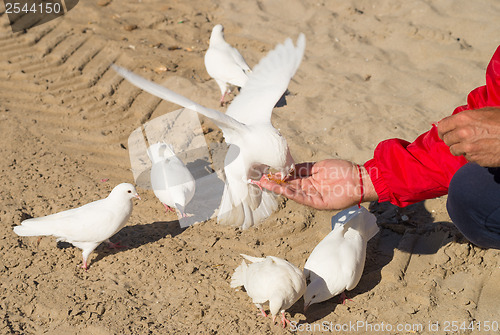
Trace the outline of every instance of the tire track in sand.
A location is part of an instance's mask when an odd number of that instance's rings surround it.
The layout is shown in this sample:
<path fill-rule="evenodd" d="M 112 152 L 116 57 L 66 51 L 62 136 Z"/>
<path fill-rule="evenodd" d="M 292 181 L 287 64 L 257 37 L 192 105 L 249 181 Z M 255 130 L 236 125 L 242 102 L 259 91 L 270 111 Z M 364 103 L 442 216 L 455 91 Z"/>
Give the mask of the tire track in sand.
<path fill-rule="evenodd" d="M 78 32 L 66 20 L 57 20 L 22 33 L 12 33 L 8 25 L 1 26 L 0 53 L 5 56 L 0 61 L 0 75 L 8 80 L 0 81 L 0 109 L 16 113 L 20 122 L 35 136 L 44 138 L 53 151 L 58 151 L 75 158 L 80 158 L 106 171 L 106 175 L 123 179 L 123 172 L 129 170 L 128 153 L 125 149 L 129 132 L 133 130 L 137 123 L 137 117 L 131 108 L 140 91 L 128 85 L 122 85 L 122 81 L 110 68 L 110 64 L 117 61 L 120 56 L 120 50 L 114 44 L 94 35 Z M 121 127 L 124 123 L 129 127 Z M 151 108 L 156 108 L 157 103 Z"/>

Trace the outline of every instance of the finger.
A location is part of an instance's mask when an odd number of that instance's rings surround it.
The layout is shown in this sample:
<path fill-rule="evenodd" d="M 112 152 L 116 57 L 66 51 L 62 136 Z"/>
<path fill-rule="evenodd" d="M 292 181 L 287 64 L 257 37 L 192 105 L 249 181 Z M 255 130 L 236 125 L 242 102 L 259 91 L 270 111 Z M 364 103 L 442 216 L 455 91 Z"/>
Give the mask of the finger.
<path fill-rule="evenodd" d="M 450 131 L 442 135 L 441 138 L 446 145 L 450 147 L 457 144 L 461 142 L 462 140 L 458 134 L 458 133 L 455 129 L 454 131 Z"/>
<path fill-rule="evenodd" d="M 285 196 L 287 198 L 295 201 L 302 204 L 306 204 L 307 205 L 309 203 L 304 202 L 304 200 L 306 196 L 301 190 L 294 187 L 289 186 L 285 186 L 281 189 L 282 191 L 281 195 Z"/>
<path fill-rule="evenodd" d="M 438 122 L 438 134 L 443 140 L 443 136 L 450 132 L 466 127 L 471 125 L 471 122 L 475 119 L 470 115 L 474 116 L 477 111 L 473 110 L 466 110 L 461 112 L 447 117 Z"/>
<path fill-rule="evenodd" d="M 276 194 L 282 195 L 286 197 L 299 203 L 309 205 L 312 203 L 311 196 L 304 193 L 301 187 L 300 183 L 282 184 L 282 185 L 275 182 L 264 177 L 262 177 L 260 181 L 260 186 Z"/>
<path fill-rule="evenodd" d="M 450 146 L 450 151 L 452 155 L 457 156 L 463 155 L 465 158 L 466 154 L 466 147 L 463 143 L 459 143 Z"/>
<path fill-rule="evenodd" d="M 443 137 L 445 134 L 455 129 L 456 125 L 453 119 L 453 115 L 445 118 L 438 122 L 437 126 L 438 132 L 438 136 L 442 139 L 444 140 Z"/>
<path fill-rule="evenodd" d="M 469 126 L 461 126 L 443 135 L 443 141 L 449 146 L 463 143 L 465 145 L 472 142 L 476 136 L 473 128 Z"/>
<path fill-rule="evenodd" d="M 285 187 L 277 183 L 271 179 L 267 178 L 266 176 L 262 176 L 260 180 L 260 184 L 263 188 L 267 189 L 272 192 L 278 194 L 283 194 L 284 190 Z"/>

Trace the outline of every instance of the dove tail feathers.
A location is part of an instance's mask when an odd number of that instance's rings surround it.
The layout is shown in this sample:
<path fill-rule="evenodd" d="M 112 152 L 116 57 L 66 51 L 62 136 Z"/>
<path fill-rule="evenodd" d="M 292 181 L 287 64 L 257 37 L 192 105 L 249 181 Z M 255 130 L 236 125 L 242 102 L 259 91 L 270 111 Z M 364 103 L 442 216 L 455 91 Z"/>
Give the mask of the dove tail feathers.
<path fill-rule="evenodd" d="M 220 224 L 225 225 L 238 226 L 242 227 L 245 217 L 244 209 L 242 203 L 235 204 L 232 198 L 231 190 L 227 183 L 226 183 L 221 201 L 218 212 L 217 219 Z"/>
<path fill-rule="evenodd" d="M 38 225 L 39 227 L 35 226 L 19 225 L 13 228 L 14 232 L 19 236 L 44 236 L 51 235 L 51 233 L 44 230 L 42 226 Z"/>
<path fill-rule="evenodd" d="M 258 225 L 261 222 L 267 218 L 277 209 L 278 205 L 276 198 L 274 194 L 264 190 L 261 195 L 259 200 L 254 199 L 250 193 L 243 199 L 234 199 L 237 197 L 233 197 L 231 188 L 226 184 L 224 191 L 217 218 L 219 223 L 225 225 L 238 226 L 242 229 L 246 229 L 252 226 Z M 256 204 L 257 208 L 254 208 Z"/>
<path fill-rule="evenodd" d="M 273 212 L 277 210 L 278 207 L 277 196 L 267 190 L 263 190 L 261 202 L 258 208 L 253 213 L 256 224 L 269 217 Z"/>
<path fill-rule="evenodd" d="M 240 266 L 237 267 L 234 272 L 231 278 L 231 282 L 230 287 L 232 288 L 236 288 L 245 285 L 246 271 L 248 267 L 244 260 L 243 260 Z"/>
<path fill-rule="evenodd" d="M 345 223 L 345 228 L 351 228 L 359 232 L 360 235 L 367 241 L 369 240 L 377 234 L 379 230 L 379 228 L 377 224 L 377 220 L 375 216 L 363 207 L 358 210 L 359 211 L 357 215 L 353 216 L 349 221 Z"/>

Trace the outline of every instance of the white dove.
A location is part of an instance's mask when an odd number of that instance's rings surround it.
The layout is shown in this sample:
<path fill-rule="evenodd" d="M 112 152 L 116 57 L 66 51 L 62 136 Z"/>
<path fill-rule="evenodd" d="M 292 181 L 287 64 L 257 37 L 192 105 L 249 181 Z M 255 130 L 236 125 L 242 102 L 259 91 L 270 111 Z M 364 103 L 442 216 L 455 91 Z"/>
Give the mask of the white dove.
<path fill-rule="evenodd" d="M 123 183 L 116 186 L 106 198 L 92 202 L 77 208 L 42 217 L 24 220 L 20 225 L 14 227 L 14 232 L 20 236 L 54 236 L 58 238 L 57 241 L 62 241 L 70 243 L 76 247 L 82 249 L 83 263 L 82 268 L 87 270 L 88 266 L 87 261 L 88 257 L 92 252 L 101 242 L 106 241 L 112 236 L 123 228 L 131 215 L 133 206 L 132 198 L 140 198 L 136 190 L 132 184 L 127 183 Z"/>
<path fill-rule="evenodd" d="M 167 210 L 172 210 L 171 207 L 175 207 L 180 213 L 182 217 L 186 217 L 185 207 L 191 200 L 195 193 L 195 181 L 191 173 L 180 159 L 176 156 L 172 145 L 161 142 L 150 145 L 147 152 L 152 164 L 150 177 L 151 183 L 155 196 L 160 200 Z"/>
<path fill-rule="evenodd" d="M 204 59 L 207 72 L 217 83 L 221 91 L 221 95 L 220 104 L 223 105 L 225 96 L 228 90 L 228 83 L 235 86 L 242 87 L 246 84 L 248 78 L 247 74 L 251 72 L 251 70 L 238 50 L 227 43 L 224 38 L 224 29 L 222 25 L 218 24 L 213 28 L 210 39 L 210 44 Z"/>
<path fill-rule="evenodd" d="M 251 263 L 246 265 L 245 259 L 236 269 L 231 279 L 230 287 L 235 288 L 243 285 L 248 295 L 259 309 L 264 317 L 267 316 L 261 304 L 269 302 L 269 307 L 274 323 L 277 313 L 281 311 L 281 323 L 284 328 L 286 323 L 291 323 L 285 317 L 285 310 L 292 306 L 304 293 L 306 289 L 306 280 L 302 271 L 292 264 L 285 260 L 274 256 L 268 256 L 264 258 L 254 257 L 243 254 L 240 255 Z"/>
<path fill-rule="evenodd" d="M 114 69 L 133 84 L 154 95 L 202 114 L 214 121 L 222 129 L 226 143 L 230 144 L 225 159 L 225 188 L 218 214 L 218 221 L 224 224 L 235 225 L 245 229 L 258 223 L 269 216 L 277 207 L 275 196 L 266 190 L 262 191 L 258 182 L 262 176 L 270 167 L 278 171 L 284 180 L 294 168 L 294 162 L 285 139 L 271 123 L 271 114 L 276 103 L 281 97 L 300 64 L 305 48 L 305 35 L 299 34 L 296 48 L 290 39 L 279 45 L 260 61 L 249 76 L 248 82 L 228 108 L 226 114 L 202 106 L 162 86 L 149 81 L 123 68 L 113 65 Z M 258 188 L 248 184 L 257 184 Z"/>
<path fill-rule="evenodd" d="M 304 311 L 312 304 L 322 302 L 342 293 L 342 301 L 346 300 L 344 290 L 351 290 L 359 283 L 365 264 L 367 242 L 379 231 L 375 216 L 363 207 L 353 206 L 332 217 L 332 224 L 334 228 L 314 249 L 310 255 L 304 267 L 304 275 L 311 280 L 304 295 Z"/>

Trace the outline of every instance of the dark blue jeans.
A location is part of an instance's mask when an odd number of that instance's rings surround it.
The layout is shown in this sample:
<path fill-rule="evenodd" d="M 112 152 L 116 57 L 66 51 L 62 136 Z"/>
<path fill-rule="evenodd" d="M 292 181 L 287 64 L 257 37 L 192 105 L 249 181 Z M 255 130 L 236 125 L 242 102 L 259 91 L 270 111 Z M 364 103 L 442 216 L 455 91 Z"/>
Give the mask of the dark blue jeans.
<path fill-rule="evenodd" d="M 458 170 L 450 182 L 447 204 L 447 208 L 449 215 L 453 222 L 466 238 L 471 242 L 480 247 L 500 249 L 500 168 L 485 168 L 473 163 L 468 163 Z"/>

